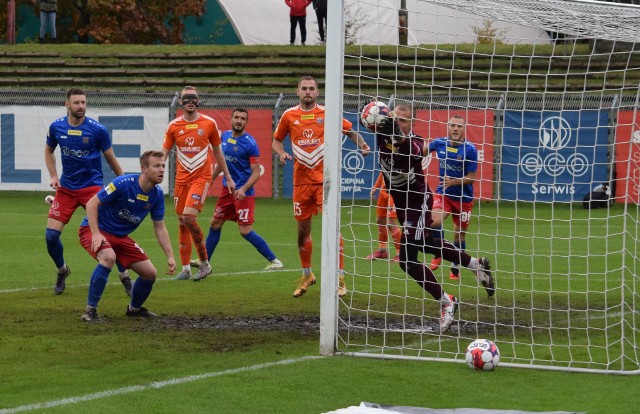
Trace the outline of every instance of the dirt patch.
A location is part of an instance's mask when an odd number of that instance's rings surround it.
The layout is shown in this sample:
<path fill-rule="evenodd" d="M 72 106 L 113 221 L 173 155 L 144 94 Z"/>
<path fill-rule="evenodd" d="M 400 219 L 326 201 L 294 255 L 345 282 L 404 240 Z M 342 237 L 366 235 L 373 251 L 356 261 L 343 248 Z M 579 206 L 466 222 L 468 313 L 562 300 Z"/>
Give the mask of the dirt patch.
<path fill-rule="evenodd" d="M 302 334 L 319 332 L 321 319 L 317 316 L 303 316 L 277 315 L 278 316 L 224 318 L 209 316 L 192 317 L 176 316 L 163 316 L 154 320 L 152 324 L 146 325 L 150 330 L 170 330 L 179 331 L 204 329 L 234 331 L 294 331 Z M 374 331 L 428 333 L 439 333 L 438 321 L 433 319 L 409 321 L 368 318 L 359 317 L 348 319 L 341 318 L 338 324 L 339 331 L 352 331 L 357 332 Z M 493 329 L 493 325 L 466 321 L 460 321 L 459 325 L 455 322 L 450 329 L 450 333 L 458 332 L 465 335 L 483 332 L 488 332 Z"/>

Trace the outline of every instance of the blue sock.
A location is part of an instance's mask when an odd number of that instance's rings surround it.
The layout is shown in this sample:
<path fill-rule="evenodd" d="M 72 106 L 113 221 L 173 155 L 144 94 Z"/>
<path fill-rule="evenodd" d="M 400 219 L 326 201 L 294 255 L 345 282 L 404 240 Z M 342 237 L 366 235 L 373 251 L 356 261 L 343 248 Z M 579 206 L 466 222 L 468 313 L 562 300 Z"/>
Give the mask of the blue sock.
<path fill-rule="evenodd" d="M 222 229 L 216 230 L 210 228 L 205 242 L 206 246 L 207 254 L 210 261 L 220 239 Z"/>
<path fill-rule="evenodd" d="M 276 256 L 271 250 L 264 239 L 254 231 L 242 236 L 247 240 L 258 250 L 258 252 L 262 255 L 269 261 L 275 260 Z"/>
<path fill-rule="evenodd" d="M 65 264 L 63 256 L 63 246 L 60 240 L 61 232 L 53 229 L 47 228 L 45 234 L 47 249 L 50 256 L 53 260 L 55 264 L 58 268 L 62 268 Z"/>
<path fill-rule="evenodd" d="M 87 303 L 87 305 L 95 308 L 100 300 L 106 286 L 108 279 L 108 277 L 112 269 L 105 266 L 99 263 L 95 268 L 92 274 L 90 281 Z"/>
<path fill-rule="evenodd" d="M 151 281 L 138 277 L 135 281 L 132 288 L 132 294 L 130 306 L 133 308 L 140 308 L 144 303 L 146 301 L 152 290 L 153 285 L 155 281 Z"/>
<path fill-rule="evenodd" d="M 127 268 L 123 266 L 120 262 L 116 261 L 116 265 L 120 274 L 121 273 L 126 272 Z"/>

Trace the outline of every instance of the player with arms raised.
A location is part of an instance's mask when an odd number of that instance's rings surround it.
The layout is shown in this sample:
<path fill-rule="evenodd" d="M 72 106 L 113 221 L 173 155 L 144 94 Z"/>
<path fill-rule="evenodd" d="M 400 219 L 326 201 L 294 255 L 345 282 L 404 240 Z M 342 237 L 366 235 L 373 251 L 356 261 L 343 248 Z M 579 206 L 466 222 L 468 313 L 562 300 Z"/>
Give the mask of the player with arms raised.
<path fill-rule="evenodd" d="M 318 85 L 315 79 L 309 76 L 302 76 L 298 82 L 297 93 L 300 100 L 300 104 L 285 111 L 280 119 L 275 132 L 272 147 L 277 154 L 281 163 L 294 159 L 293 190 L 293 200 L 294 216 L 297 221 L 297 243 L 303 274 L 299 281 L 298 287 L 292 295 L 298 297 L 304 294 L 309 286 L 313 285 L 316 280 L 311 268 L 312 249 L 313 245 L 311 235 L 312 217 L 322 210 L 323 196 L 323 168 L 325 137 L 325 108 L 316 103 L 319 92 Z M 353 130 L 351 122 L 342 119 L 342 132 L 352 140 L 360 149 L 363 155 L 369 154 L 370 149 L 360 134 Z M 340 237 L 339 283 L 338 293 L 340 297 L 347 293 L 343 275 L 342 237 Z M 285 151 L 283 142 L 287 135 L 291 138 L 293 157 Z M 332 143 L 340 145 L 340 137 L 329 137 Z"/>
<path fill-rule="evenodd" d="M 221 141 L 217 125 L 214 119 L 198 112 L 199 100 L 197 89 L 192 86 L 185 86 L 181 92 L 180 98 L 184 114 L 170 122 L 165 133 L 163 148 L 166 160 L 172 147 L 176 146 L 176 173 L 174 189 L 174 202 L 179 224 L 179 247 L 182 270 L 175 279 L 191 279 L 190 259 L 192 250 L 192 240 L 196 248 L 200 262 L 198 271 L 194 278 L 198 281 L 211 273 L 211 267 L 209 263 L 203 233 L 197 222 L 197 216 L 202 210 L 212 181 L 213 165 L 212 151 L 225 176 L 230 193 L 235 193 L 235 184 L 228 170 L 223 153 L 220 148 Z"/>
<path fill-rule="evenodd" d="M 398 217 L 405 230 L 401 240 L 400 267 L 413 278 L 441 304 L 440 331 L 446 331 L 453 322 L 458 305 L 458 299 L 452 295 L 445 292 L 429 267 L 418 260 L 419 251 L 433 254 L 442 251 L 442 256 L 449 261 L 459 259 L 462 265 L 475 272 L 479 279 L 494 283 L 485 258 L 475 259 L 460 251 L 447 240 L 433 238 L 429 231 L 433 198 L 431 191 L 426 183 L 422 162 L 426 154 L 426 145 L 423 139 L 413 134 L 410 129 L 413 112 L 408 104 L 398 104 L 395 109 L 393 117 L 389 117 L 378 129 L 376 140 L 378 148 L 380 169 L 384 175 L 385 183 L 394 201 Z"/>

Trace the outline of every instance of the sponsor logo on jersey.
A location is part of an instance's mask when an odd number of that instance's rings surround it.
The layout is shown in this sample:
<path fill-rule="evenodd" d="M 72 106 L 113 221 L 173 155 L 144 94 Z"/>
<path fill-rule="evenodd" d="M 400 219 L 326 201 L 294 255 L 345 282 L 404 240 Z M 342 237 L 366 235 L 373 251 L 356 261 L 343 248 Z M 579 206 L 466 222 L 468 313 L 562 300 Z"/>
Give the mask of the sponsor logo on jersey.
<path fill-rule="evenodd" d="M 311 129 L 306 129 L 304 130 L 303 130 L 302 134 L 305 138 L 310 139 L 313 137 L 314 133 L 315 132 Z"/>
<path fill-rule="evenodd" d="M 320 139 L 316 139 L 302 139 L 297 141 L 297 145 L 301 147 L 310 146 L 316 146 L 320 144 Z"/>
<path fill-rule="evenodd" d="M 304 114 L 299 118 L 302 120 L 310 120 L 315 119 L 315 114 Z"/>
<path fill-rule="evenodd" d="M 293 123 L 293 125 L 299 125 L 299 121 L 297 120 L 296 119 Z"/>
<path fill-rule="evenodd" d="M 197 194 L 192 194 L 191 198 L 195 200 L 201 201 L 199 200 L 201 200 L 201 196 Z"/>
<path fill-rule="evenodd" d="M 453 147 L 447 147 L 447 152 L 452 152 L 457 153 L 458 149 Z"/>
<path fill-rule="evenodd" d="M 185 133 L 184 130 L 181 129 L 178 133 L 180 135 L 184 134 Z"/>
<path fill-rule="evenodd" d="M 198 129 L 198 125 L 196 124 L 190 124 L 186 125 L 186 127 L 187 130 L 192 129 Z"/>
<path fill-rule="evenodd" d="M 228 139 L 228 143 L 232 144 L 236 144 L 238 142 L 234 139 L 230 138 Z"/>
<path fill-rule="evenodd" d="M 185 143 L 189 146 L 193 146 L 194 142 L 195 142 L 195 138 L 191 137 L 187 137 L 185 140 Z"/>
<path fill-rule="evenodd" d="M 136 224 L 140 223 L 143 220 L 139 217 L 134 215 L 132 215 L 130 211 L 125 209 L 123 209 L 118 212 L 118 217 L 122 219 L 131 223 Z"/>
<path fill-rule="evenodd" d="M 139 194 L 137 194 L 136 197 L 136 199 L 142 201 L 147 202 L 149 198 L 147 195 Z"/>
<path fill-rule="evenodd" d="M 73 136 L 80 136 L 82 135 L 82 131 L 80 130 L 68 130 L 67 133 L 68 135 Z"/>
<path fill-rule="evenodd" d="M 104 189 L 107 194 L 112 194 L 116 189 L 115 185 L 113 183 L 109 183 Z"/>

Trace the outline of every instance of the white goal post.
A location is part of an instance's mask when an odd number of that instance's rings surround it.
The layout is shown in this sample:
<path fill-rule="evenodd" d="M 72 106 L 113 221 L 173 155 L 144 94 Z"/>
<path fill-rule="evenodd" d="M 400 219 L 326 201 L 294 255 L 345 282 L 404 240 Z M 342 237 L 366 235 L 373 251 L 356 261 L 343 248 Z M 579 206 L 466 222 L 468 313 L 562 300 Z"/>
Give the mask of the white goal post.
<path fill-rule="evenodd" d="M 337 298 L 337 277 L 321 277 L 321 354 L 464 362 L 466 345 L 478 338 L 492 339 L 500 349 L 502 366 L 631 375 L 640 374 L 640 35 L 640 7 L 610 2 L 565 0 L 338 0 L 329 2 L 327 36 L 325 92 L 325 194 L 322 230 L 322 275 L 337 275 L 339 259 L 338 232 L 344 238 L 344 274 L 349 294 Z M 487 256 L 491 261 L 497 292 L 490 298 L 469 270 L 461 269 L 459 280 L 449 279 L 449 262 L 432 272 L 445 289 L 461 301 L 452 326 L 442 333 L 439 328 L 440 305 L 392 260 L 396 250 L 389 234 L 387 246 L 389 259 L 375 260 L 366 257 L 381 246 L 375 204 L 369 194 L 380 171 L 374 136 L 355 121 L 354 125 L 374 151 L 364 158 L 347 138 L 339 147 L 331 137 L 341 136 L 341 118 L 357 121 L 360 106 L 374 98 L 392 106 L 404 103 L 413 109 L 413 129 L 427 141 L 446 136 L 449 117 L 460 114 L 466 122 L 466 137 L 478 150 L 478 169 L 474 190 L 475 201 L 466 238 L 466 252 L 473 257 Z M 423 162 L 429 186 L 434 193 L 439 181 L 437 160 L 433 154 Z M 603 183 L 610 197 L 605 202 L 585 201 Z M 442 225 L 445 240 L 455 240 L 451 216 Z M 378 27 L 376 38 L 362 38 L 362 25 Z M 428 266 L 433 256 L 422 253 L 418 258 Z"/>

